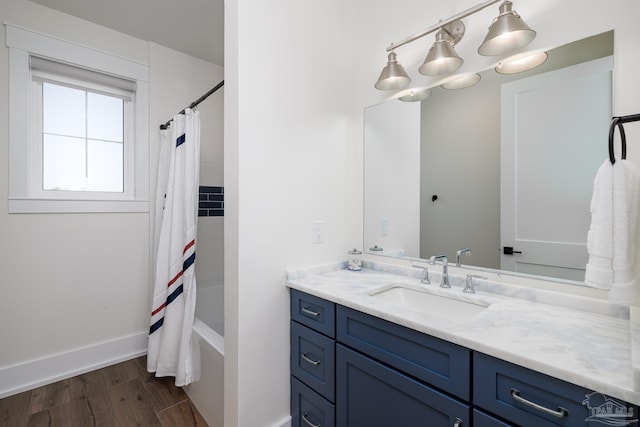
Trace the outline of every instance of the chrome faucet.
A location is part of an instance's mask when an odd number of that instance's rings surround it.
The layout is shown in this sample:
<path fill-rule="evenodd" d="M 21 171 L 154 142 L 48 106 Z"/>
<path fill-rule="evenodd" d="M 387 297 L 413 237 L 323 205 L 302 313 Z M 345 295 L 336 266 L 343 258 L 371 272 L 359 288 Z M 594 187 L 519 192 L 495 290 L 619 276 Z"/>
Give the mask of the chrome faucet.
<path fill-rule="evenodd" d="M 472 252 L 470 248 L 465 248 L 458 250 L 456 253 L 456 267 L 460 267 L 461 265 L 460 258 L 461 260 L 461 255 L 465 254 L 467 255 L 471 255 Z"/>
<path fill-rule="evenodd" d="M 483 276 L 470 274 L 466 277 L 465 289 L 464 287 L 463 292 L 468 293 L 475 293 L 475 290 L 473 286 L 473 280 L 474 278 L 486 280 L 488 278 Z"/>
<path fill-rule="evenodd" d="M 440 287 L 445 288 L 450 288 L 448 272 L 448 258 L 444 255 L 436 255 L 438 256 L 433 256 L 429 258 L 429 263 L 433 265 L 435 264 L 436 260 L 442 260 L 443 266 L 442 276 L 441 280 Z"/>

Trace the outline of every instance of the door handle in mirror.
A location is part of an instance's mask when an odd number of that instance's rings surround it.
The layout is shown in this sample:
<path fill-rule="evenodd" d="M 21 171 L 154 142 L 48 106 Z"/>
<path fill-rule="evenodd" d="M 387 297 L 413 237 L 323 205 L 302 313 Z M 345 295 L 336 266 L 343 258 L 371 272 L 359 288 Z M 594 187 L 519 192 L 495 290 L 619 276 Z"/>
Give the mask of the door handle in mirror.
<path fill-rule="evenodd" d="M 522 251 L 515 251 L 513 247 L 505 246 L 504 245 L 503 250 L 504 255 L 511 255 L 518 254 L 522 254 Z"/>

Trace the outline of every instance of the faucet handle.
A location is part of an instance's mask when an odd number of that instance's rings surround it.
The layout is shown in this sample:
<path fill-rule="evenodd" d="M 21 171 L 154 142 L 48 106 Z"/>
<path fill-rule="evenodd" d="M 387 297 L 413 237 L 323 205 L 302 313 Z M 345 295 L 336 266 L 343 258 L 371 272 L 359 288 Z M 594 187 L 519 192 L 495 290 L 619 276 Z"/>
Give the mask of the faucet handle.
<path fill-rule="evenodd" d="M 429 272 L 427 267 L 425 267 L 418 265 L 414 265 L 411 267 L 418 268 L 419 268 L 423 270 L 421 280 L 420 282 L 423 284 L 430 284 Z"/>
<path fill-rule="evenodd" d="M 424 284 L 430 284 L 429 272 L 427 267 L 424 267 L 423 270 L 423 274 L 421 279 L 421 283 Z"/>
<path fill-rule="evenodd" d="M 473 280 L 474 278 L 478 279 L 487 280 L 488 278 L 484 276 L 472 274 L 468 274 L 466 278 L 465 287 L 462 292 L 469 293 L 475 293 L 475 290 L 473 286 Z"/>

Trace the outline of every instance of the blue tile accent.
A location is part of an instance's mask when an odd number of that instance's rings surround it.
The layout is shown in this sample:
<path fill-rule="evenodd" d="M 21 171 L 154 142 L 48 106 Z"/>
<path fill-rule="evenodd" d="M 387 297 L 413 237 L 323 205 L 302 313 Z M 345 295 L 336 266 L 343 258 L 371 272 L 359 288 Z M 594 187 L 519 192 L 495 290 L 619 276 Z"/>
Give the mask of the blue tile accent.
<path fill-rule="evenodd" d="M 202 193 L 206 193 L 223 194 L 224 192 L 224 187 L 210 186 L 200 186 L 200 192 Z"/>
<path fill-rule="evenodd" d="M 224 187 L 214 186 L 199 186 L 199 205 L 198 216 L 200 217 L 204 216 L 213 217 L 217 217 L 224 216 Z"/>
<path fill-rule="evenodd" d="M 199 204 L 199 208 L 202 209 L 206 208 L 207 209 L 222 209 L 223 207 L 223 203 L 221 202 L 207 202 L 201 201 Z"/>

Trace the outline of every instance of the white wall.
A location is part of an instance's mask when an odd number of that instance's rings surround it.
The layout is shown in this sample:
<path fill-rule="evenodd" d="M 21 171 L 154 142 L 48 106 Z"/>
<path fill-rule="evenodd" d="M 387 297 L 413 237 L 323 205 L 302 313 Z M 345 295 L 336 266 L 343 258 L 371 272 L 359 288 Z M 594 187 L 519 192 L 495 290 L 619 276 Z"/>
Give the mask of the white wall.
<path fill-rule="evenodd" d="M 361 197 L 360 178 L 352 164 L 361 162 L 354 139 L 353 50 L 352 34 L 357 18 L 343 0 L 316 2 L 292 0 L 248 0 L 226 3 L 225 62 L 225 198 L 225 311 L 225 426 L 270 426 L 285 423 L 289 416 L 289 300 L 285 280 L 285 268 L 346 259 L 348 250 L 361 245 L 361 224 L 356 205 Z M 312 244 L 312 223 L 315 219 L 325 221 L 325 244 Z"/>
<path fill-rule="evenodd" d="M 0 376 L 10 371 L 12 366 L 133 335 L 137 344 L 144 343 L 143 333 L 148 326 L 148 250 L 149 228 L 148 214 L 7 214 L 8 148 L 8 51 L 5 44 L 5 27 L 0 32 L 0 73 L 0 157 L 3 161 L 0 178 L 0 262 L 2 297 L 0 301 Z M 146 43 L 24 1 L 0 0 L 0 20 L 37 30 L 48 34 L 93 47 L 143 63 L 147 60 Z M 14 386 L 18 378 L 10 384 L 0 384 L 0 389 Z"/>

